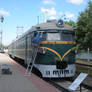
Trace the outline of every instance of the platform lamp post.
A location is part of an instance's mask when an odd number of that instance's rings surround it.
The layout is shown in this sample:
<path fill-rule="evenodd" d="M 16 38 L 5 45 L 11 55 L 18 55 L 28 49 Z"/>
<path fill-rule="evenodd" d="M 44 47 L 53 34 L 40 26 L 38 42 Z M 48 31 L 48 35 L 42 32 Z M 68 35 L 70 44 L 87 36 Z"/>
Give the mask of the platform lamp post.
<path fill-rule="evenodd" d="M 2 41 L 2 35 L 3 31 L 1 26 L 0 36 L 1 34 L 1 50 L 3 50 Z M 4 17 L 2 15 L 0 18 L 1 23 L 3 23 L 4 19 Z"/>

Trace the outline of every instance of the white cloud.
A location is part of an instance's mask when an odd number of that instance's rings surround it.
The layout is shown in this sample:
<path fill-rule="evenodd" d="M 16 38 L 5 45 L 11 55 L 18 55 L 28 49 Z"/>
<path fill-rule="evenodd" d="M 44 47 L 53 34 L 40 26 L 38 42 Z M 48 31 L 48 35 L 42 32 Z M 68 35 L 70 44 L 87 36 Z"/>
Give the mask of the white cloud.
<path fill-rule="evenodd" d="M 5 9 L 0 9 L 0 13 L 1 15 L 10 16 L 10 13 L 9 12 L 4 10 Z"/>
<path fill-rule="evenodd" d="M 55 8 L 48 9 L 44 8 L 41 8 L 41 10 L 43 13 L 47 13 L 48 16 L 55 15 L 56 15 L 56 11 Z"/>
<path fill-rule="evenodd" d="M 67 18 L 74 18 L 75 16 L 73 13 L 67 12 L 65 14 L 66 19 Z"/>
<path fill-rule="evenodd" d="M 41 12 L 44 13 L 44 18 L 52 20 L 55 19 L 59 18 L 66 19 L 70 19 L 75 18 L 75 14 L 71 13 L 72 12 L 67 12 L 63 13 L 62 11 L 58 12 L 56 10 L 53 6 L 52 8 L 47 9 L 49 8 L 41 8 Z"/>
<path fill-rule="evenodd" d="M 50 18 L 48 19 L 53 20 L 57 18 L 54 16 L 50 16 Z"/>
<path fill-rule="evenodd" d="M 45 5 L 49 4 L 56 5 L 56 3 L 54 1 L 50 0 L 44 0 L 43 3 L 43 4 L 47 4 Z"/>
<path fill-rule="evenodd" d="M 63 12 L 59 12 L 58 15 L 61 16 L 63 15 Z"/>
<path fill-rule="evenodd" d="M 84 0 L 65 0 L 68 2 L 79 5 L 79 4 L 83 3 Z"/>

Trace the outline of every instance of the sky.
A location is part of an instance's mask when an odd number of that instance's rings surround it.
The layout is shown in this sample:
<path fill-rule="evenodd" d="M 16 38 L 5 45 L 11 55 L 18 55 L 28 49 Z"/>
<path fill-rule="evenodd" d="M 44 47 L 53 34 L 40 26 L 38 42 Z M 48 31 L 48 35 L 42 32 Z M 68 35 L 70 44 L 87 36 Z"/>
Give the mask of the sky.
<path fill-rule="evenodd" d="M 88 1 L 92 1 L 92 0 L 0 0 L 0 19 L 2 15 L 4 18 L 4 20 L 2 24 L 0 21 L 0 32 L 2 29 L 3 33 L 3 40 L 2 40 L 4 45 L 8 45 L 13 41 L 14 41 L 15 38 L 16 40 L 17 34 L 21 34 L 25 32 L 33 26 L 37 24 L 38 22 L 38 15 L 39 17 L 39 23 L 43 23 L 45 20 L 45 19 L 49 20 L 53 19 L 57 19 L 57 20 L 61 18 L 61 19 L 65 19 L 65 17 L 67 21 L 72 20 L 76 22 L 80 12 L 84 10 L 88 5 Z M 46 19 L 45 17 L 46 15 Z"/>

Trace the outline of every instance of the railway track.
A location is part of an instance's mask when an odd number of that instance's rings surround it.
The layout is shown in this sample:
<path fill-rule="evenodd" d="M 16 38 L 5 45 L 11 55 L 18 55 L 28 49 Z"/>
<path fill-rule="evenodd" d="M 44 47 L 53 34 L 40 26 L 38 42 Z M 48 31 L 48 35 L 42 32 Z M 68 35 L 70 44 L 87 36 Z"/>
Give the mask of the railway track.
<path fill-rule="evenodd" d="M 88 75 L 92 77 L 92 64 L 88 64 L 80 63 L 76 63 L 77 72 L 78 71 L 88 73 Z"/>
<path fill-rule="evenodd" d="M 64 79 L 63 81 L 60 80 L 60 81 L 59 80 L 58 81 L 52 80 L 51 79 L 47 81 L 49 83 L 63 92 L 72 92 L 67 89 L 68 86 L 68 82 L 65 81 Z M 60 85 L 60 84 L 63 84 L 63 85 Z M 67 85 L 66 84 L 67 84 Z M 66 85 L 66 86 L 65 85 Z"/>
<path fill-rule="evenodd" d="M 88 75 L 92 77 L 92 65 L 83 64 L 77 63 L 76 66 L 77 71 L 88 73 Z"/>
<path fill-rule="evenodd" d="M 73 82 L 69 79 L 59 79 L 55 80 L 57 79 L 53 80 L 55 79 L 52 79 L 48 80 L 44 80 L 46 81 L 52 85 L 57 88 L 63 92 L 80 92 L 80 87 L 79 87 L 74 91 L 69 90 L 68 88 L 72 83 Z M 82 86 L 82 92 L 92 92 L 90 91 Z"/>
<path fill-rule="evenodd" d="M 91 68 L 92 70 L 92 65 L 90 64 L 86 64 L 80 63 L 76 63 L 76 65 L 78 65 Z"/>

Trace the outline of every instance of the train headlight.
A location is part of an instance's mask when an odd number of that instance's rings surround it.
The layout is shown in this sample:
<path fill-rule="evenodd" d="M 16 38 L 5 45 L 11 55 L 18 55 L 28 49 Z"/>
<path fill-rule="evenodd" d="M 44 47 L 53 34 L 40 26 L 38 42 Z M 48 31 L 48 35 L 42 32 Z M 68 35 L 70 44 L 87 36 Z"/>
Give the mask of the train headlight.
<path fill-rule="evenodd" d="M 40 48 L 40 52 L 41 54 L 45 54 L 46 52 L 47 51 L 43 48 Z"/>

